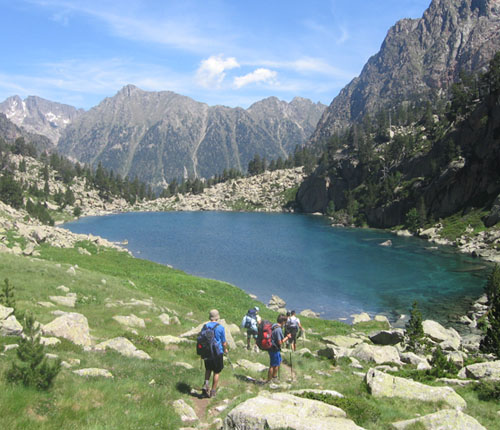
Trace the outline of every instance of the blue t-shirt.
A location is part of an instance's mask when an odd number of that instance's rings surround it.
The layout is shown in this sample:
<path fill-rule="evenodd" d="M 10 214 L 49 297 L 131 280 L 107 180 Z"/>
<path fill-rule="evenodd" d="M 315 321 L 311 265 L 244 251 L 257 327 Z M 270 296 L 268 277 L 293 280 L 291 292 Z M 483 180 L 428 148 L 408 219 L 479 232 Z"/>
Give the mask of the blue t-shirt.
<path fill-rule="evenodd" d="M 272 327 L 272 336 L 271 334 L 272 348 L 270 348 L 274 351 L 280 351 L 281 349 L 281 345 L 280 343 L 284 338 L 283 332 L 281 327 L 279 324 L 275 323 Z"/>
<path fill-rule="evenodd" d="M 214 330 L 215 338 L 219 351 L 220 355 L 224 353 L 224 349 L 223 344 L 226 343 L 225 329 L 224 328 L 221 324 L 215 321 L 211 321 L 205 324 L 208 328 L 212 328 L 217 324 L 217 328 L 216 326 Z"/>

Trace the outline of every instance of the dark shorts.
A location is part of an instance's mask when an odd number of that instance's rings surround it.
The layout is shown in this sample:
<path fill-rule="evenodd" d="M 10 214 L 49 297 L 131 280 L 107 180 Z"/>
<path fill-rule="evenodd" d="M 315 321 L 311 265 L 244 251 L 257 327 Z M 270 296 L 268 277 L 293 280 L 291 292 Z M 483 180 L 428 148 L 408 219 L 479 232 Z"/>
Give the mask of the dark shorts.
<path fill-rule="evenodd" d="M 220 373 L 223 369 L 224 367 L 223 354 L 221 354 L 212 360 L 205 360 L 205 369 L 211 371 L 215 373 Z"/>
<path fill-rule="evenodd" d="M 273 367 L 280 366 L 282 360 L 280 351 L 278 350 L 269 350 L 268 353 L 269 353 L 270 361 L 270 367 Z"/>
<path fill-rule="evenodd" d="M 298 327 L 290 327 L 288 328 L 287 329 L 287 334 L 288 332 L 291 336 L 290 340 L 289 338 L 289 343 L 297 341 L 296 340 L 296 339 L 298 331 Z"/>
<path fill-rule="evenodd" d="M 248 329 L 247 332 L 247 338 L 251 338 L 252 337 L 256 339 L 258 334 L 258 332 L 251 329 Z"/>

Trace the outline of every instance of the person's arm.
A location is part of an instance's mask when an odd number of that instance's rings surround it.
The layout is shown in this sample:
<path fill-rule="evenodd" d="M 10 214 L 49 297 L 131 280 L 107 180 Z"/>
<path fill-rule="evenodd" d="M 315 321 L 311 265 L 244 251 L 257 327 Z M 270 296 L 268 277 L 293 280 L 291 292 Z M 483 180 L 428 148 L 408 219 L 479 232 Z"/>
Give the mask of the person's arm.
<path fill-rule="evenodd" d="M 222 345 L 224 350 L 224 354 L 228 354 L 227 342 L 223 342 Z"/>

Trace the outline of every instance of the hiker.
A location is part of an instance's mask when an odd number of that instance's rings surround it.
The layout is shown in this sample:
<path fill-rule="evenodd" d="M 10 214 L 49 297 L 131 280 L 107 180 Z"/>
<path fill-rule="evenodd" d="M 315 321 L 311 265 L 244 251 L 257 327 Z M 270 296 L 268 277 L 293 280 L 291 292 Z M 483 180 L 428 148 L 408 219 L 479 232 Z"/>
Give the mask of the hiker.
<path fill-rule="evenodd" d="M 210 321 L 205 324 L 198 338 L 198 346 L 200 343 L 200 338 L 205 337 L 210 339 L 211 335 L 210 333 L 204 336 L 204 330 L 209 330 L 213 331 L 213 347 L 211 347 L 212 351 L 208 353 L 200 354 L 204 360 L 205 364 L 205 381 L 202 390 L 203 395 L 207 397 L 215 397 L 216 393 L 220 374 L 224 366 L 223 356 L 228 353 L 224 326 L 218 323 L 220 316 L 218 310 L 214 309 L 209 312 L 209 319 Z M 210 388 L 210 377 L 213 371 L 213 379 L 211 389 Z"/>
<path fill-rule="evenodd" d="M 280 314 L 277 319 L 277 323 L 273 324 L 272 329 L 271 340 L 272 346 L 268 351 L 270 359 L 270 365 L 268 373 L 268 377 L 267 381 L 269 382 L 277 377 L 280 365 L 282 360 L 281 355 L 281 345 L 290 339 L 291 335 L 289 334 L 284 337 L 282 329 L 285 324 L 287 320 L 286 315 Z"/>
<path fill-rule="evenodd" d="M 298 317 L 297 318 L 295 310 L 292 310 L 287 320 L 286 325 L 286 333 L 291 335 L 291 336 L 288 342 L 291 345 L 292 351 L 296 352 L 296 341 L 299 330 L 303 332 L 303 328 Z"/>
<path fill-rule="evenodd" d="M 247 329 L 247 351 L 250 347 L 251 338 L 257 339 L 258 331 L 258 326 L 261 322 L 261 318 L 258 314 L 259 310 L 260 310 L 258 306 L 256 306 L 248 310 L 247 314 L 243 317 L 241 327 Z"/>

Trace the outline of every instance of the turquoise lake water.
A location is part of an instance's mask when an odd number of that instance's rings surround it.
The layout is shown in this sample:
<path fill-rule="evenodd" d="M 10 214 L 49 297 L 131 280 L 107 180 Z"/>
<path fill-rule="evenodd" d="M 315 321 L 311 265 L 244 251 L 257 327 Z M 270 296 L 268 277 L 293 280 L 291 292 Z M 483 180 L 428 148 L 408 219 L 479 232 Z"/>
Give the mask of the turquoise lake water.
<path fill-rule="evenodd" d="M 407 314 L 413 301 L 417 300 L 424 316 L 446 322 L 467 310 L 470 302 L 482 294 L 488 270 L 478 270 L 486 266 L 481 261 L 455 253 L 451 249 L 442 247 L 436 249 L 427 242 L 416 238 L 404 238 L 380 231 L 331 227 L 324 217 L 290 214 L 235 213 L 221 212 L 168 212 L 164 213 L 134 213 L 84 218 L 64 226 L 75 233 L 95 234 L 116 242 L 128 241 L 127 248 L 137 257 L 169 265 L 195 275 L 226 281 L 258 296 L 259 300 L 267 303 L 273 293 L 287 301 L 287 308 L 299 311 L 308 308 L 320 313 L 323 318 L 334 319 L 348 318 L 351 314 L 365 311 L 373 315 L 381 312 L 394 321 L 401 314 Z M 390 238 L 394 244 L 390 248 L 379 245 Z"/>

